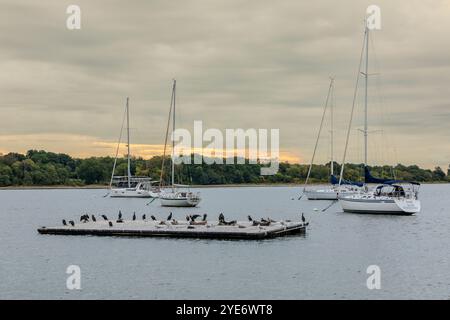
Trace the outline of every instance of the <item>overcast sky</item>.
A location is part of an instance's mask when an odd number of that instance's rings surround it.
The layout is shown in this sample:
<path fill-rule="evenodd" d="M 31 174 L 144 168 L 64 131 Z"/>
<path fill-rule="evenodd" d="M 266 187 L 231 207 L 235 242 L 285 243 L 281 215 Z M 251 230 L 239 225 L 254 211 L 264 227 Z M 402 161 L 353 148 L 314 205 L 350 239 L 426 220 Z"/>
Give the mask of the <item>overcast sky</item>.
<path fill-rule="evenodd" d="M 126 95 L 130 97 L 133 151 L 137 154 L 148 156 L 159 152 L 164 138 L 172 79 L 178 79 L 177 120 L 180 126 L 190 129 L 194 120 L 203 120 L 204 128 L 279 128 L 282 158 L 292 161 L 308 162 L 313 148 L 330 77 L 335 76 L 336 156 L 341 159 L 363 36 L 363 21 L 368 4 L 377 4 L 381 9 L 381 30 L 373 32 L 370 66 L 369 99 L 371 130 L 369 162 L 417 164 L 427 167 L 448 166 L 450 160 L 450 2 L 437 0 L 379 1 L 308 1 L 220 0 L 80 1 L 43 0 L 39 1 L 2 0 L 0 14 L 0 152 L 23 152 L 30 148 L 69 153 L 75 156 L 112 155 L 119 132 Z M 351 137 L 349 160 L 362 161 L 362 138 L 357 129 L 362 126 L 362 96 L 358 96 L 358 111 Z M 81 30 L 68 30 L 66 9 L 71 3 L 81 6 Z M 329 156 L 328 133 L 325 127 L 317 162 L 325 162 Z"/>

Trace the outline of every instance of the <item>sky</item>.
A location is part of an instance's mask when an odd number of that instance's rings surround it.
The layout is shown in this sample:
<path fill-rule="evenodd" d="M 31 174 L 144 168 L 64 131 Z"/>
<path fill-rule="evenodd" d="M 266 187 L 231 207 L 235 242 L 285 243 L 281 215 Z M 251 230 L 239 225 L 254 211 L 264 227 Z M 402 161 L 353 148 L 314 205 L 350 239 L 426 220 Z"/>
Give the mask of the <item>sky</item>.
<path fill-rule="evenodd" d="M 280 129 L 280 151 L 282 160 L 305 163 L 310 161 L 331 76 L 335 77 L 335 159 L 341 162 L 363 38 L 363 22 L 368 5 L 378 5 L 381 10 L 381 29 L 371 32 L 369 71 L 369 164 L 415 164 L 431 168 L 438 165 L 447 168 L 450 161 L 450 26 L 450 2 L 437 0 L 381 1 L 297 1 L 236 0 L 140 1 L 44 0 L 38 1 L 2 0 L 0 14 L 0 153 L 15 152 L 37 149 L 66 153 L 79 157 L 114 155 L 121 124 L 126 96 L 130 97 L 131 145 L 133 154 L 147 157 L 160 153 L 163 145 L 173 79 L 177 78 L 177 124 L 191 130 L 194 120 L 202 120 L 204 128 Z M 355 117 L 350 137 L 348 161 L 362 161 L 362 94 L 358 91 Z M 322 163 L 330 159 L 328 114 L 315 161 Z M 67 6 L 75 4 L 81 8 L 81 30 L 70 30 L 66 28 Z"/>

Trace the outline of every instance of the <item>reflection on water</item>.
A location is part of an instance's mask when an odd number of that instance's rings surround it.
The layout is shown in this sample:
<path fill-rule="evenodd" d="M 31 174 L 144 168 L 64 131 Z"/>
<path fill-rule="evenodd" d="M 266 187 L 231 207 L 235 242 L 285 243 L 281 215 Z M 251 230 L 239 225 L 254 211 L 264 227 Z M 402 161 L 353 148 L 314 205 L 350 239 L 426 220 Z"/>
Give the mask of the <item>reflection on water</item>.
<path fill-rule="evenodd" d="M 201 189 L 203 200 L 199 208 L 161 208 L 157 200 L 147 206 L 148 199 L 117 199 L 103 198 L 105 190 L 0 190 L 0 210 L 2 221 L 0 225 L 0 298 L 104 299 L 108 298 L 153 299 L 189 298 L 196 299 L 255 299 L 361 298 L 365 299 L 410 298 L 448 299 L 450 288 L 449 260 L 450 196 L 450 185 L 424 185 L 421 190 L 422 212 L 414 216 L 383 216 L 348 214 L 340 212 L 339 203 L 320 213 L 330 202 L 297 200 L 299 188 L 285 187 L 219 188 Z M 61 236 L 39 235 L 36 231 L 37 226 L 60 224 L 62 218 L 78 220 L 82 213 L 106 214 L 116 218 L 119 208 L 127 218 L 135 211 L 139 218 L 144 214 L 165 218 L 171 210 L 177 219 L 184 219 L 186 213 L 207 213 L 210 220 L 222 211 L 227 219 L 245 219 L 250 214 L 253 218 L 270 217 L 274 219 L 299 219 L 302 211 L 311 223 L 305 235 L 257 241 L 238 241 L 179 239 L 96 237 L 86 236 Z M 81 268 L 81 291 L 66 290 L 66 268 L 73 263 Z M 367 266 L 376 264 L 381 267 L 381 290 L 368 290 L 366 286 Z"/>

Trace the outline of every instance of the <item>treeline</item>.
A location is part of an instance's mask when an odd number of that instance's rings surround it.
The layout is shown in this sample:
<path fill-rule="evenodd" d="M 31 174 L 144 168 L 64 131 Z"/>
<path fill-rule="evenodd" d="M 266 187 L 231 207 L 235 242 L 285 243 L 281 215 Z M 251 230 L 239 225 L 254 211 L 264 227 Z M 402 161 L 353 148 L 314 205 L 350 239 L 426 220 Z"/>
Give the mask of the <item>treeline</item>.
<path fill-rule="evenodd" d="M 110 181 L 114 158 L 110 157 L 94 157 L 83 159 L 73 158 L 69 155 L 43 151 L 30 150 L 25 154 L 11 153 L 0 156 L 0 186 L 48 186 L 55 185 L 78 186 L 97 184 L 106 185 Z M 256 184 L 273 183 L 304 183 L 308 170 L 308 165 L 300 164 L 280 163 L 278 173 L 271 176 L 260 176 L 260 170 L 263 164 L 235 164 L 231 165 L 221 164 L 181 164 L 176 166 L 176 183 L 202 185 L 252 183 Z M 422 169 L 415 165 L 407 166 L 399 164 L 394 167 L 388 166 L 375 166 L 371 168 L 373 175 L 382 178 L 393 178 L 421 182 L 450 182 L 450 166 L 446 173 L 438 166 L 434 170 Z M 162 156 L 156 156 L 149 159 L 133 158 L 131 162 L 131 170 L 133 175 L 148 176 L 156 180 L 160 180 Z M 311 183 L 328 182 L 330 169 L 330 163 L 322 165 L 314 165 L 311 174 Z M 363 175 L 363 164 L 346 164 L 344 177 L 348 179 L 361 182 Z M 126 175 L 127 169 L 126 159 L 122 158 L 117 160 L 116 175 Z M 164 171 L 163 181 L 168 181 L 171 163 L 169 158 L 164 162 L 167 167 Z M 336 172 L 340 171 L 340 166 L 335 163 L 334 167 Z"/>

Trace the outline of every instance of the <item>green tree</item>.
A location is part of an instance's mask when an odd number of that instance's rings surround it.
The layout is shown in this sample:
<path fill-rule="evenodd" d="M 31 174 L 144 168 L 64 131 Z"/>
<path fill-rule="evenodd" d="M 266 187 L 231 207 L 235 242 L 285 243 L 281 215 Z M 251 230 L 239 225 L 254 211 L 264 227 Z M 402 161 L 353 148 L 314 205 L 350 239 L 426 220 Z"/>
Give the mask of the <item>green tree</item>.
<path fill-rule="evenodd" d="M 107 181 L 107 172 L 108 172 L 96 158 L 90 158 L 82 160 L 76 171 L 77 172 L 77 176 L 87 184 L 91 184 L 104 183 Z"/>
<path fill-rule="evenodd" d="M 12 169 L 8 166 L 6 164 L 0 163 L 0 186 L 8 186 L 12 184 L 13 178 L 13 173 Z"/>

